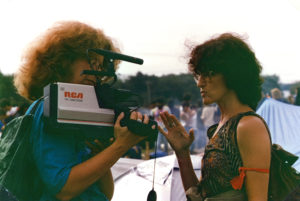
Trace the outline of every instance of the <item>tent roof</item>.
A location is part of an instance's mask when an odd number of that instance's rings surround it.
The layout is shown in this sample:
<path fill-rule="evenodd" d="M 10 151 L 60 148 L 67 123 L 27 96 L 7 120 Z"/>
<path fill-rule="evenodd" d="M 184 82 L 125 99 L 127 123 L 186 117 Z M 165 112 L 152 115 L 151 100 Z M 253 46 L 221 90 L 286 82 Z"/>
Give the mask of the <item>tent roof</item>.
<path fill-rule="evenodd" d="M 267 98 L 261 105 L 256 112 L 263 117 L 268 125 L 271 134 L 272 142 L 280 145 L 286 150 L 300 157 L 300 106 L 296 106 L 278 101 L 271 98 Z M 300 161 L 299 158 L 293 166 L 300 172 Z"/>

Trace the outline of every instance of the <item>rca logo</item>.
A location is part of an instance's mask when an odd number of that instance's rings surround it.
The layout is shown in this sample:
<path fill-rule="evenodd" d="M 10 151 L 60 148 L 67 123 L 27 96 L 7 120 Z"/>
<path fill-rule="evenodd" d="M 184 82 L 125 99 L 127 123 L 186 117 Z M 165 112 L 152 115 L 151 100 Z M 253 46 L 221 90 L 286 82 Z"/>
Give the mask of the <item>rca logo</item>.
<path fill-rule="evenodd" d="M 79 92 L 80 93 L 74 92 L 65 91 L 64 93 L 64 97 L 67 98 L 82 99 L 83 99 L 83 93 Z"/>

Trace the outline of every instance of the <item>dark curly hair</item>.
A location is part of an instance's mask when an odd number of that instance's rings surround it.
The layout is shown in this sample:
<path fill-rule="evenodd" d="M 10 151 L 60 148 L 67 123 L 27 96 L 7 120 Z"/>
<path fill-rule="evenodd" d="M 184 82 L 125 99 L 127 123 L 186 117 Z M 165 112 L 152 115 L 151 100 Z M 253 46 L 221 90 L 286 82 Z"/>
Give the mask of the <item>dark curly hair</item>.
<path fill-rule="evenodd" d="M 225 80 L 226 86 L 230 89 L 234 90 L 241 103 L 248 105 L 254 110 L 255 110 L 259 100 L 261 99 L 261 86 L 263 81 L 260 75 L 262 69 L 261 65 L 255 56 L 255 54 L 241 36 L 231 33 L 224 33 L 201 44 L 193 48 L 189 57 L 189 71 L 195 75 L 204 74 L 210 71 L 222 74 Z"/>

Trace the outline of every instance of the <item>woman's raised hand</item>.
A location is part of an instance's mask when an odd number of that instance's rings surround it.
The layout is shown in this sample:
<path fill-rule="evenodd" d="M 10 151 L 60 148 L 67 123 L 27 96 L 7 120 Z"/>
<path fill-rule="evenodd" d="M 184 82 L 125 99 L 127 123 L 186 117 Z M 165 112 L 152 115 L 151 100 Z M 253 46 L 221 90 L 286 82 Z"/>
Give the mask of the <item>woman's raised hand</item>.
<path fill-rule="evenodd" d="M 182 151 L 188 151 L 190 146 L 194 140 L 194 133 L 193 129 L 191 129 L 188 134 L 181 124 L 176 118 L 174 115 L 170 114 L 167 112 L 163 112 L 159 114 L 164 124 L 167 131 L 160 127 L 158 127 L 159 131 L 166 137 L 171 146 L 177 154 L 181 152 Z"/>

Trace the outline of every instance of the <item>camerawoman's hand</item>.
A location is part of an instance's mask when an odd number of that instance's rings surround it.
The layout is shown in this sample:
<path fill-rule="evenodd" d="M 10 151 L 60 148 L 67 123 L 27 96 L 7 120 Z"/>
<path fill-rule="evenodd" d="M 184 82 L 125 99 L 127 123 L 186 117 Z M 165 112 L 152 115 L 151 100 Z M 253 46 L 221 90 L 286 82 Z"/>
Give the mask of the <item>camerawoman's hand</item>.
<path fill-rule="evenodd" d="M 188 134 L 181 124 L 176 118 L 174 115 L 170 114 L 167 112 L 163 112 L 159 114 L 167 130 L 167 133 L 163 128 L 159 127 L 158 126 L 159 131 L 166 137 L 171 146 L 177 154 L 188 151 L 190 146 L 194 140 L 194 131 L 191 129 Z"/>
<path fill-rule="evenodd" d="M 127 146 L 128 150 L 130 148 L 139 142 L 146 138 L 147 137 L 143 136 L 136 135 L 129 130 L 128 129 L 127 127 L 121 127 L 120 122 L 124 117 L 125 116 L 124 113 L 121 113 L 118 117 L 117 119 L 114 127 L 115 143 L 119 143 L 120 145 Z M 143 116 L 141 113 L 133 111 L 130 116 L 130 119 L 139 121 L 145 124 L 148 124 L 149 122 L 149 117 L 146 115 Z"/>

